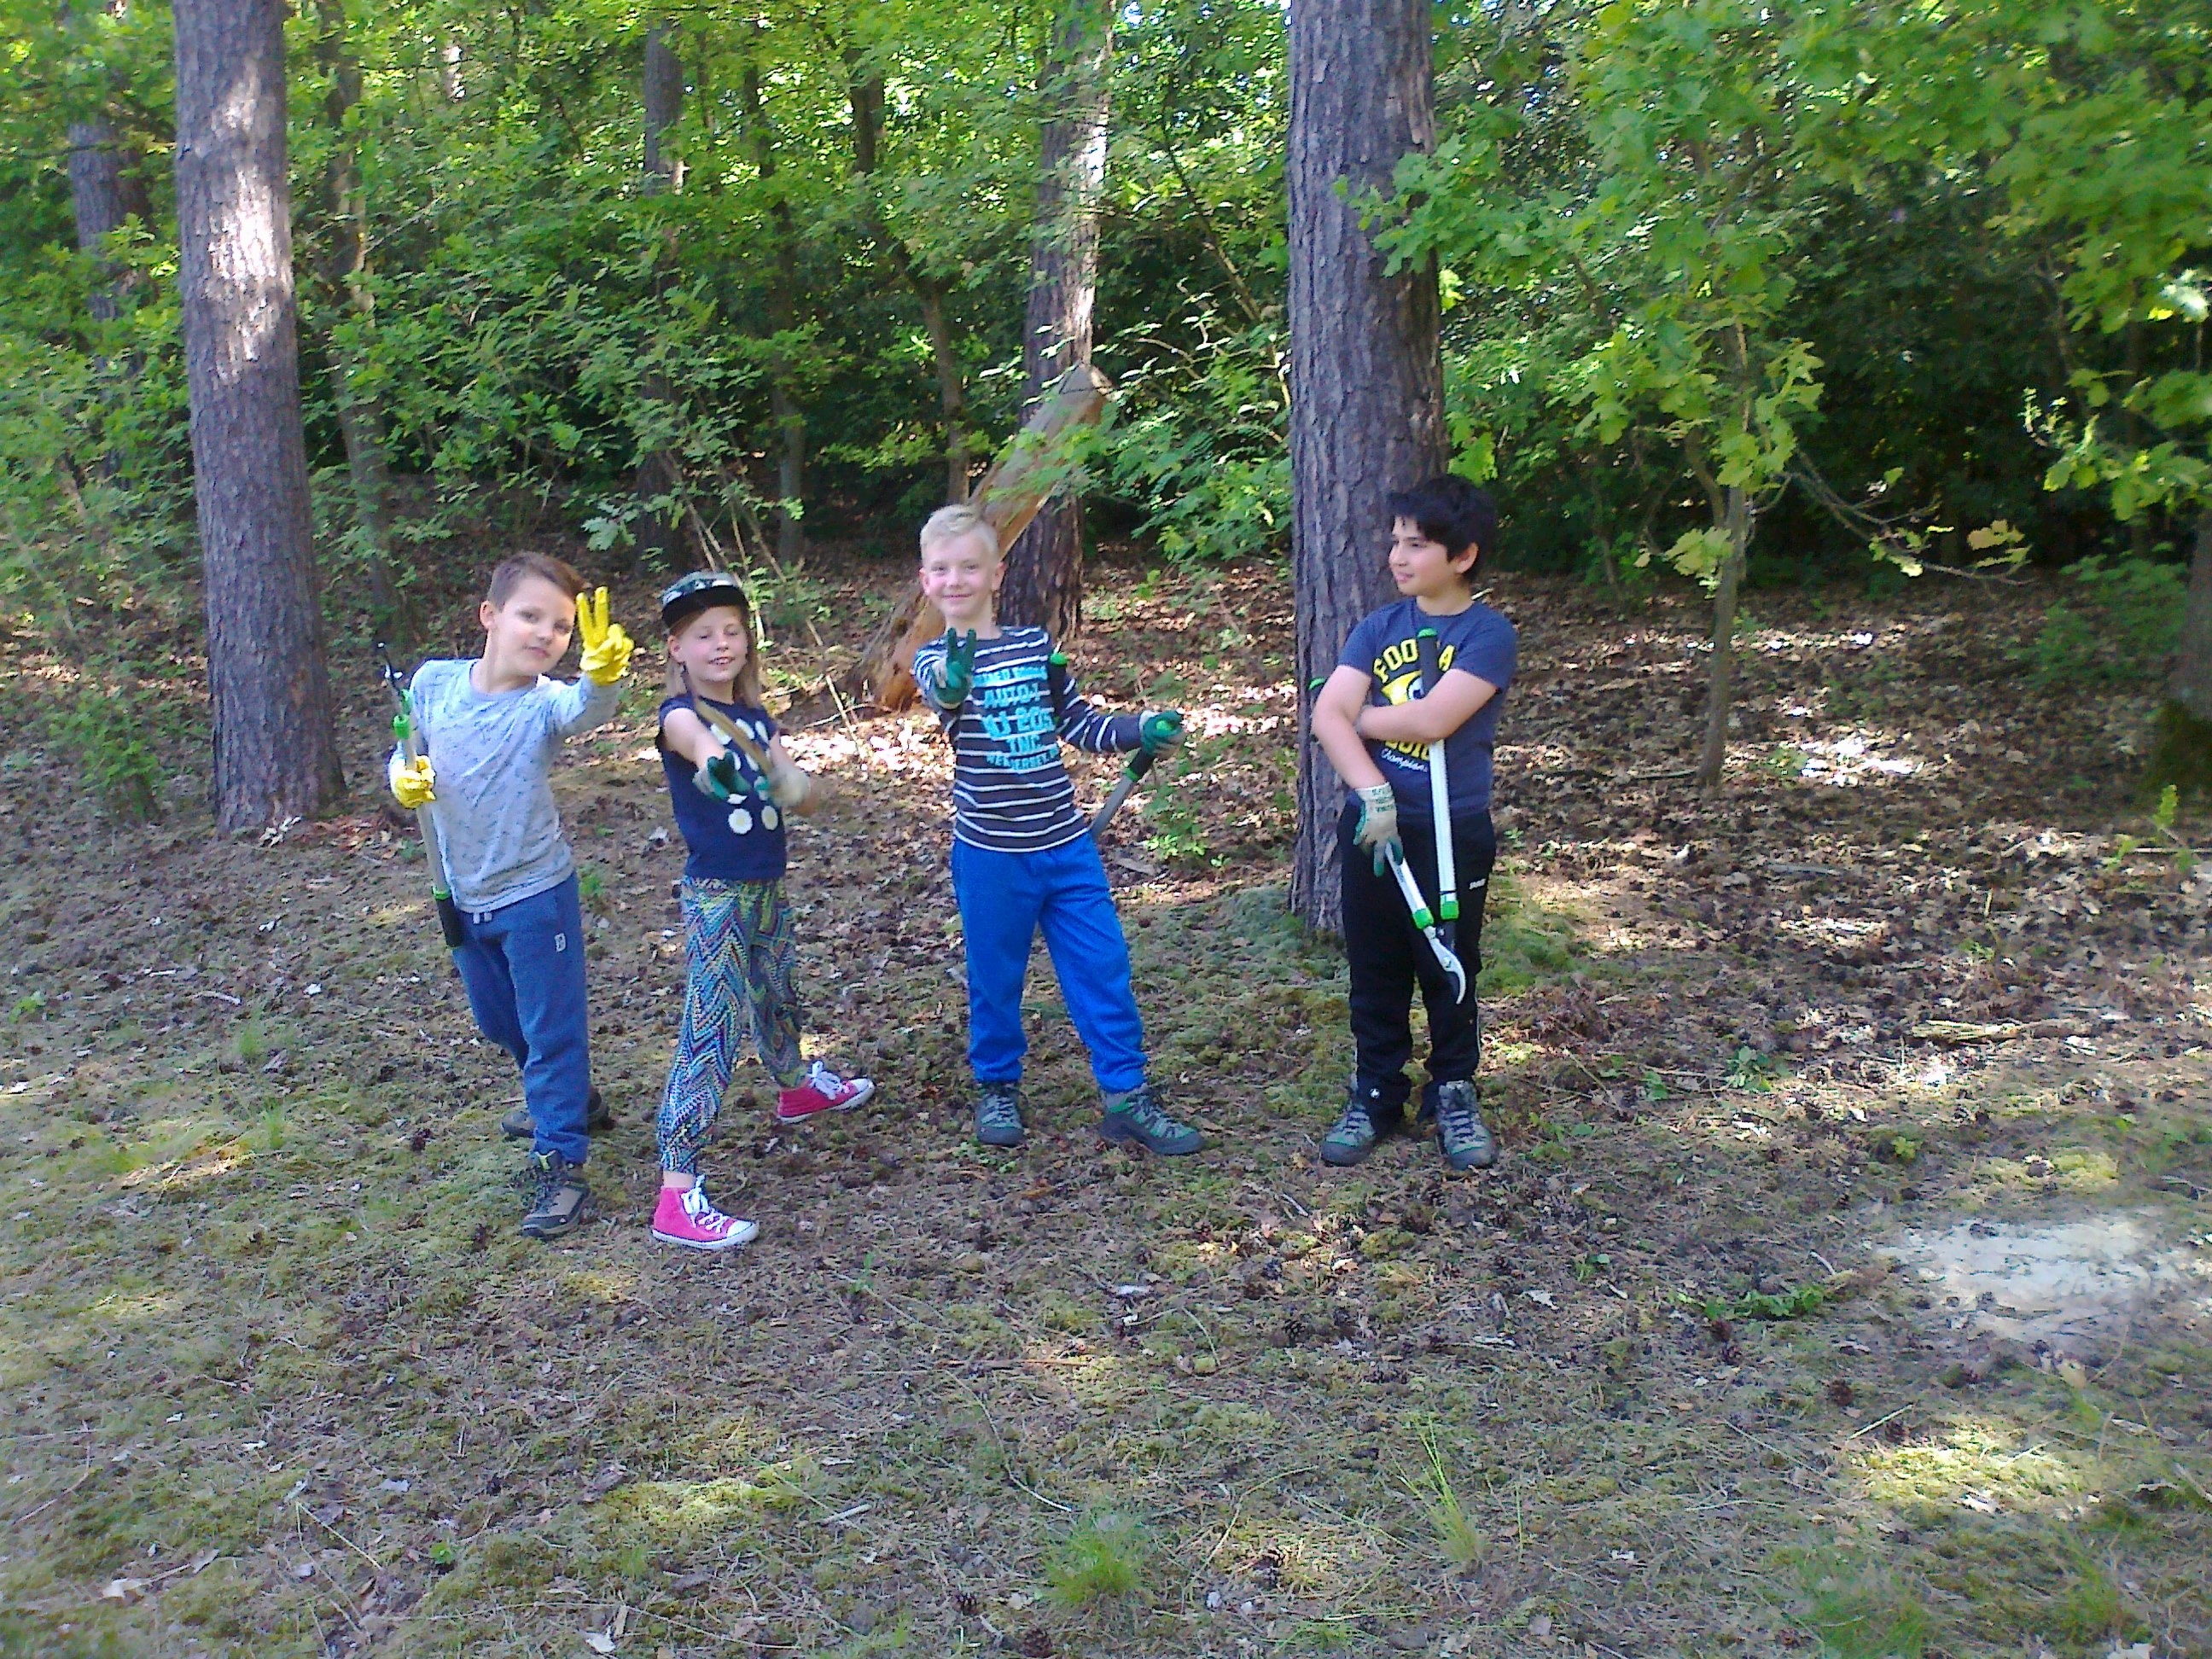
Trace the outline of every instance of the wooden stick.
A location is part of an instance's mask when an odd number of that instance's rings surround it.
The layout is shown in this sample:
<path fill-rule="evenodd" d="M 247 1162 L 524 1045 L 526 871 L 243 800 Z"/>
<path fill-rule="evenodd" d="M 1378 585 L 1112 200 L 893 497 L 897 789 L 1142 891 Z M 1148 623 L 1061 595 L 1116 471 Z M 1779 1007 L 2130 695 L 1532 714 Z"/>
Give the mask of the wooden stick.
<path fill-rule="evenodd" d="M 1091 363 L 1073 364 L 1041 402 L 983 478 L 970 499 L 1004 549 L 1008 549 L 1067 477 L 1073 434 L 1101 420 L 1115 389 Z M 878 708 L 895 709 L 908 706 L 919 694 L 910 675 L 915 651 L 945 631 L 943 618 L 910 582 L 892 611 L 865 644 L 854 690 Z"/>

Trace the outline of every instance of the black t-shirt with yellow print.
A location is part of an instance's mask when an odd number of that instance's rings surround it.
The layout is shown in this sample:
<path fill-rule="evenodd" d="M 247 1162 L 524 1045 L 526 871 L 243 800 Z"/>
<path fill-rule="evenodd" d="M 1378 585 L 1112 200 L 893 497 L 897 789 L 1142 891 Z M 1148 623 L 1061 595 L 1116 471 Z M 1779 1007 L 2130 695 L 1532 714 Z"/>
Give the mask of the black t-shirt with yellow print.
<path fill-rule="evenodd" d="M 1410 702 L 1419 678 L 1418 635 L 1422 629 L 1433 629 L 1438 636 L 1440 670 L 1459 669 L 1498 688 L 1496 695 L 1445 740 L 1445 760 L 1451 814 L 1456 817 L 1488 810 L 1491 804 L 1494 738 L 1516 661 L 1517 637 L 1512 624 L 1498 611 L 1479 602 L 1455 616 L 1432 616 L 1421 611 L 1416 600 L 1406 598 L 1372 613 L 1352 629 L 1338 663 L 1371 676 L 1368 702 L 1376 707 Z M 1431 793 L 1425 745 L 1367 741 L 1368 750 L 1391 786 L 1402 813 L 1425 820 L 1431 816 Z"/>

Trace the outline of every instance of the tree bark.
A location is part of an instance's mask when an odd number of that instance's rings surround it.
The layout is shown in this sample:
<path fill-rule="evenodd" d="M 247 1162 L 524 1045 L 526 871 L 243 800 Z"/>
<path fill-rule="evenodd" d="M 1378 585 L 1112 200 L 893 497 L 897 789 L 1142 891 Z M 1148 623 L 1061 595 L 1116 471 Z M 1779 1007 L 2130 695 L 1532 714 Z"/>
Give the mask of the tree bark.
<path fill-rule="evenodd" d="M 2178 650 L 2172 690 L 2172 700 L 2198 721 L 2212 723 L 2212 507 L 2206 507 L 2197 517 L 2190 581 L 2185 603 L 2182 635 Z"/>
<path fill-rule="evenodd" d="M 642 82 L 643 155 L 641 191 L 647 198 L 677 193 L 683 188 L 684 167 L 680 159 L 664 152 L 663 136 L 681 115 L 684 74 L 677 48 L 675 26 L 662 22 L 651 25 L 647 33 Z M 640 457 L 634 481 L 635 492 L 645 502 L 664 501 L 681 486 L 681 469 L 677 455 L 656 447 Z M 672 506 L 648 506 L 639 514 L 637 538 L 639 550 L 665 556 L 677 550 L 681 538 L 681 513 Z M 648 405 L 666 405 L 672 392 L 665 372 L 656 367 L 646 370 L 640 392 Z M 673 270 L 676 252 L 674 229 L 667 228 L 653 281 L 657 293 L 665 291 Z"/>
<path fill-rule="evenodd" d="M 1111 385 L 1091 365 L 1077 365 L 1029 417 L 978 485 L 973 500 L 1004 546 L 1017 539 L 1058 487 L 1076 434 L 1103 417 L 1113 392 Z M 890 613 L 863 646 L 860 664 L 849 686 L 853 695 L 882 710 L 908 707 L 918 695 L 909 672 L 915 650 L 944 630 L 942 617 L 912 580 Z"/>
<path fill-rule="evenodd" d="M 1039 173 L 1024 341 L 1027 403 L 1032 408 L 1074 364 L 1091 362 L 1097 286 L 1100 202 L 1107 157 L 1113 12 L 1104 0 L 1057 0 L 1042 88 L 1048 112 L 1041 128 Z M 1085 519 L 1080 497 L 1064 492 L 1048 501 L 1008 551 L 998 615 L 1009 624 L 1044 627 L 1058 639 L 1072 639 L 1080 629 Z"/>
<path fill-rule="evenodd" d="M 1287 152 L 1292 541 L 1300 696 L 1298 829 L 1291 884 L 1291 908 L 1317 931 L 1340 931 L 1340 889 L 1334 860 L 1334 825 L 1343 801 L 1342 786 L 1310 733 L 1307 685 L 1328 675 L 1351 626 L 1391 596 L 1384 555 L 1390 529 L 1386 495 L 1442 471 L 1445 459 L 1437 275 L 1432 263 L 1392 276 L 1358 222 L 1362 194 L 1388 188 L 1399 158 L 1434 144 L 1431 9 L 1425 0 L 1339 0 L 1339 3 L 1293 3 L 1289 9 L 1291 112 Z"/>
<path fill-rule="evenodd" d="M 125 147 L 109 118 L 99 116 L 68 125 L 69 176 L 78 251 L 98 257 L 103 253 L 105 238 L 135 216 L 143 223 L 150 218 L 150 209 L 137 155 Z M 90 314 L 100 322 L 112 321 L 121 314 L 121 289 L 125 278 L 110 261 L 100 259 L 100 275 L 87 300 Z"/>
<path fill-rule="evenodd" d="M 770 412 L 776 439 L 777 498 L 772 508 L 778 559 L 793 560 L 804 554 L 803 500 L 806 435 L 805 415 L 795 392 L 791 363 L 781 351 L 770 364 Z M 770 203 L 771 236 L 776 273 L 770 288 L 769 311 L 774 331 L 787 336 L 796 327 L 795 295 L 798 283 L 796 234 L 789 204 L 778 193 Z M 765 185 L 778 170 L 773 137 L 763 108 L 757 65 L 748 61 L 740 82 L 741 109 L 754 146 L 757 174 Z"/>
<path fill-rule="evenodd" d="M 356 533 L 365 564 L 373 620 L 380 636 L 410 640 L 414 629 L 392 566 L 390 552 L 390 483 L 385 412 L 380 398 L 368 387 L 363 344 L 374 325 L 374 300 L 368 286 L 365 195 L 356 149 L 345 123 L 362 94 L 360 68 L 347 43 L 344 0 L 318 0 L 321 27 L 317 52 L 327 79 L 324 109 L 334 144 L 324 174 L 328 242 L 321 273 L 332 307 L 352 316 L 360 338 L 349 341 L 341 327 L 332 328 L 327 347 L 333 370 L 337 411 L 354 501 Z"/>
<path fill-rule="evenodd" d="M 182 307 L 198 526 L 204 564 L 215 756 L 214 801 L 218 827 L 236 831 L 328 810 L 343 792 L 319 607 L 300 399 L 286 133 L 283 0 L 179 0 L 174 9 L 177 140 L 176 173 Z"/>
<path fill-rule="evenodd" d="M 902 240 L 890 232 L 872 194 L 866 206 L 869 228 L 902 282 L 916 295 L 931 346 L 933 362 L 939 384 L 948 504 L 968 500 L 969 461 L 965 426 L 964 378 L 951 327 L 944 284 L 927 276 Z M 848 49 L 855 174 L 870 180 L 877 167 L 884 93 L 883 76 L 863 72 L 857 52 Z"/>
<path fill-rule="evenodd" d="M 649 26 L 646 40 L 642 92 L 644 139 L 644 192 L 649 195 L 681 192 L 684 167 L 680 158 L 663 152 L 663 134 L 680 118 L 684 87 L 684 71 L 676 43 L 678 30 L 664 21 Z"/>
<path fill-rule="evenodd" d="M 2182 796 L 2212 798 L 2212 506 L 2206 506 L 2197 516 L 2190 582 L 2185 604 L 2183 626 L 2167 702 L 2160 711 L 2144 781 L 2154 794 L 2171 783 Z"/>
<path fill-rule="evenodd" d="M 1746 569 L 1752 513 L 1747 495 L 1740 486 L 1729 486 L 1726 491 L 1722 525 L 1729 547 L 1722 564 L 1716 589 L 1706 727 L 1695 781 L 1710 789 L 1718 783 L 1724 768 L 1732 696 L 1734 659 L 1734 630 L 1741 581 Z"/>

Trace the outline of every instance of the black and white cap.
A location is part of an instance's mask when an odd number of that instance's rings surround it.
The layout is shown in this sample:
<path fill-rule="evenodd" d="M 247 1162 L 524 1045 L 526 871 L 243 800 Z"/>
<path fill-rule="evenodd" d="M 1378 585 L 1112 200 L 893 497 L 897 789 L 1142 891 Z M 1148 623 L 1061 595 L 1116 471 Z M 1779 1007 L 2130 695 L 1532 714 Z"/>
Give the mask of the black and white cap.
<path fill-rule="evenodd" d="M 752 611 L 749 597 L 734 577 L 722 571 L 705 570 L 686 574 L 660 594 L 660 618 L 664 629 L 672 631 L 688 618 L 707 609 L 726 605 L 738 608 L 750 617 Z"/>

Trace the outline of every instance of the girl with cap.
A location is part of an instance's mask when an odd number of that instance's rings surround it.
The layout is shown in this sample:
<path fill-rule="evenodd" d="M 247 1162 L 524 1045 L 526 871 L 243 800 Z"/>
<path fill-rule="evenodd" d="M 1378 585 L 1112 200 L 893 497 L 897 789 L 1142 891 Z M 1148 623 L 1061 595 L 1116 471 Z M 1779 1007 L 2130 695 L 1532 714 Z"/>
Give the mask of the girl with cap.
<path fill-rule="evenodd" d="M 873 1094 L 873 1084 L 801 1059 L 801 1016 L 793 985 L 796 939 L 781 881 L 786 870 L 786 815 L 813 810 L 813 781 L 789 758 L 763 704 L 749 599 L 728 574 L 707 570 L 684 576 L 660 596 L 669 661 L 668 696 L 660 706 L 659 747 L 672 791 L 674 815 L 690 852 L 680 890 L 689 976 L 676 1051 L 657 1123 L 663 1182 L 653 1225 L 655 1238 L 692 1249 L 720 1251 L 756 1237 L 757 1224 L 720 1212 L 708 1200 L 699 1179 L 699 1154 L 720 1109 L 748 1024 L 759 1059 L 781 1087 L 775 1116 L 785 1124 L 859 1106 Z"/>

